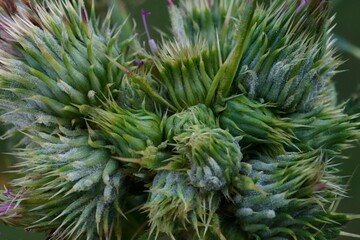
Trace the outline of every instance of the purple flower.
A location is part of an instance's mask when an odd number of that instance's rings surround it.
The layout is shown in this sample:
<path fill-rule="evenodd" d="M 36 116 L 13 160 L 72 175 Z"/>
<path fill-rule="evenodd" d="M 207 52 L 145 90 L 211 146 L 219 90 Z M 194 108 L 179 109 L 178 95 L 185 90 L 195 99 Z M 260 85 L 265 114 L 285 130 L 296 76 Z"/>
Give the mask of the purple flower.
<path fill-rule="evenodd" d="M 301 10 L 305 8 L 305 7 L 308 2 L 308 0 L 300 0 L 300 3 L 297 9 L 296 8 L 296 12 L 300 12 Z"/>
<path fill-rule="evenodd" d="M 138 59 L 137 58 L 134 62 L 135 66 L 139 67 L 143 65 L 144 63 L 142 60 Z"/>
<path fill-rule="evenodd" d="M 174 4 L 172 0 L 166 0 L 168 8 L 169 7 L 175 6 L 174 5 Z"/>
<path fill-rule="evenodd" d="M 7 197 L 9 201 L 4 201 L 4 202 L 0 204 L 0 214 L 3 213 L 7 212 L 9 210 L 16 208 L 16 205 L 13 204 L 12 201 L 14 198 L 15 197 L 11 194 L 11 190 L 9 190 L 5 188 L 6 191 L 4 193 L 5 196 Z"/>
<path fill-rule="evenodd" d="M 148 12 L 143 9 L 141 9 L 141 13 L 142 19 L 144 26 L 146 34 L 148 39 L 148 43 L 151 50 L 153 54 L 156 54 L 158 50 L 155 42 L 150 36 L 146 19 L 146 16 L 151 14 L 151 12 Z"/>
<path fill-rule="evenodd" d="M 15 205 L 10 202 L 4 202 L 4 203 L 0 205 L 0 215 L 1 213 L 5 213 L 9 210 L 17 208 L 16 207 Z"/>
<path fill-rule="evenodd" d="M 297 14 L 299 12 L 307 6 L 305 5 L 309 5 L 310 12 L 317 11 L 320 13 L 324 12 L 327 2 L 324 0 L 298 0 L 299 4 L 298 8 L 296 10 Z"/>
<path fill-rule="evenodd" d="M 11 191 L 7 189 L 6 190 L 4 193 L 4 195 L 10 199 L 11 199 L 15 198 L 11 195 Z"/>
<path fill-rule="evenodd" d="M 143 9 L 141 9 L 141 13 L 142 19 L 144 25 L 145 31 L 147 35 L 148 39 L 150 39 L 150 36 L 147 24 L 146 17 L 146 16 L 151 14 L 151 12 L 148 12 Z"/>

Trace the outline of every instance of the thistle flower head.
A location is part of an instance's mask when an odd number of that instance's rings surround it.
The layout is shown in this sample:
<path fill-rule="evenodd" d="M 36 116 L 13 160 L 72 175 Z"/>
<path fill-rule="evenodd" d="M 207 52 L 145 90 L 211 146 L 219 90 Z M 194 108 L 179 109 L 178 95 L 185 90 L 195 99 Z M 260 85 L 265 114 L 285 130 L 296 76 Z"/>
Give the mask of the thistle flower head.
<path fill-rule="evenodd" d="M 342 152 L 359 139 L 359 116 L 349 111 L 350 105 L 337 105 L 334 85 L 331 80 L 340 62 L 335 54 L 328 3 L 317 0 L 302 1 L 276 0 L 260 5 L 254 0 L 185 0 L 178 4 L 167 0 L 173 37 L 164 38 L 156 44 L 150 35 L 146 20 L 150 13 L 142 9 L 141 14 L 151 54 L 140 47 L 138 36 L 126 20 L 114 25 L 110 13 L 102 20 L 97 18 L 94 5 L 88 13 L 82 1 L 54 1 L 43 5 L 26 1 L 0 0 L 0 93 L 1 121 L 14 125 L 6 136 L 18 131 L 24 135 L 13 155 L 22 160 L 15 166 L 16 177 L 11 183 L 11 190 L 0 194 L 0 220 L 5 223 L 47 233 L 50 239 L 295 239 L 334 239 L 340 234 L 342 226 L 352 219 L 350 215 L 337 213 L 333 204 L 347 194 L 334 159 L 344 157 Z"/>

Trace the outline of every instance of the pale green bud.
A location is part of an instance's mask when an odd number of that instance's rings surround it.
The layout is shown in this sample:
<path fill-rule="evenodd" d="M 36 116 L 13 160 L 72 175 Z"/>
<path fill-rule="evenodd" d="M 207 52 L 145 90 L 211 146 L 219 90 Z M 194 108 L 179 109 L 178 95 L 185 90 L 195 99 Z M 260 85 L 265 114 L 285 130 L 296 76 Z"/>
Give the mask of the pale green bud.
<path fill-rule="evenodd" d="M 202 125 L 211 127 L 215 128 L 216 124 L 215 117 L 211 109 L 207 108 L 204 104 L 200 104 L 191 107 L 181 112 L 176 113 L 171 116 L 166 120 L 164 128 L 164 132 L 165 136 L 169 141 L 173 141 L 173 138 L 189 129 L 194 125 Z"/>
<path fill-rule="evenodd" d="M 226 186 L 232 183 L 234 178 L 238 173 L 241 166 L 242 155 L 240 147 L 235 138 L 231 134 L 224 130 L 219 128 L 212 129 L 201 125 L 195 125 L 182 133 L 174 137 L 175 142 L 175 150 L 184 160 L 190 164 L 190 170 L 188 170 L 188 174 L 193 185 L 207 191 L 226 190 Z"/>

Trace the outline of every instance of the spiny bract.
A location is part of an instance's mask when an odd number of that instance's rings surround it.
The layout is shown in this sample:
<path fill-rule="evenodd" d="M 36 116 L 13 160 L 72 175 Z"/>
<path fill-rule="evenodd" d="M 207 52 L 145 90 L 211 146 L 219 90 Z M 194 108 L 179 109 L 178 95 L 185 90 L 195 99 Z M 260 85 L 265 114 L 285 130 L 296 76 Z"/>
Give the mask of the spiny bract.
<path fill-rule="evenodd" d="M 346 193 L 334 160 L 359 137 L 357 115 L 343 113 L 344 105 L 336 105 L 335 92 L 331 79 L 340 63 L 335 54 L 328 3 L 320 0 L 273 0 L 264 5 L 252 0 L 184 0 L 177 5 L 167 0 L 173 36 L 163 36 L 162 42 L 153 41 L 147 32 L 151 53 L 142 46 L 128 19 L 118 15 L 119 25 L 112 23 L 113 12 L 101 18 L 96 17 L 94 2 L 89 12 L 81 0 L 45 1 L 41 4 L 30 1 L 2 0 L 1 4 L 0 29 L 0 103 L 2 110 L 1 121 L 13 126 L 5 137 L 20 131 L 23 135 L 14 155 L 22 160 L 15 167 L 16 179 L 0 198 L 0 220 L 4 223 L 46 233 L 50 239 L 226 239 L 230 240 L 273 239 L 335 239 L 340 233 L 342 226 L 355 217 L 335 212 L 336 204 Z M 143 20 L 150 13 L 142 10 Z"/>

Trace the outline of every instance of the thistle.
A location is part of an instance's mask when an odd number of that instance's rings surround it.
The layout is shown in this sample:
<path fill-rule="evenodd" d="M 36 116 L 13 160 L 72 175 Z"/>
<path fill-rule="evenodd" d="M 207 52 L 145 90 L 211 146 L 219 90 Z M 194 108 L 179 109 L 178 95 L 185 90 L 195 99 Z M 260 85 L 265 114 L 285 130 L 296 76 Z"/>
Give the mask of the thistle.
<path fill-rule="evenodd" d="M 0 197 L 0 220 L 4 223 L 46 233 L 49 239 L 219 239 L 223 240 L 280 239 L 335 239 L 341 234 L 343 225 L 359 216 L 336 212 L 336 205 L 346 194 L 346 186 L 334 160 L 344 158 L 342 151 L 352 146 L 359 137 L 359 118 L 356 100 L 346 105 L 336 103 L 336 91 L 331 80 L 341 62 L 336 55 L 331 29 L 333 18 L 329 16 L 329 3 L 319 0 L 302 1 L 274 0 L 262 5 L 254 0 L 185 0 L 177 5 L 168 0 L 172 34 L 157 41 L 150 37 L 146 19 L 152 15 L 143 9 L 141 13 L 148 40 L 144 47 L 126 16 L 118 16 L 114 24 L 111 11 L 103 18 L 98 17 L 93 2 L 88 12 L 83 1 L 50 1 L 44 4 L 29 1 L 1 0 L 0 33 L 0 91 L 1 121 L 13 125 L 3 137 L 9 137 L 19 131 L 23 136 L 13 154 L 21 161 L 14 166 L 15 178 Z"/>

